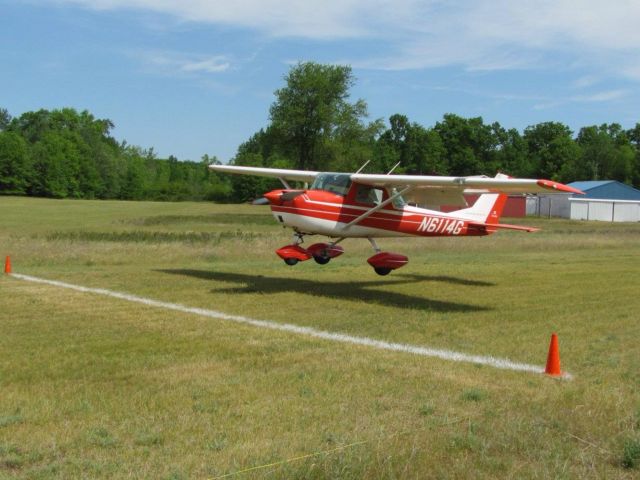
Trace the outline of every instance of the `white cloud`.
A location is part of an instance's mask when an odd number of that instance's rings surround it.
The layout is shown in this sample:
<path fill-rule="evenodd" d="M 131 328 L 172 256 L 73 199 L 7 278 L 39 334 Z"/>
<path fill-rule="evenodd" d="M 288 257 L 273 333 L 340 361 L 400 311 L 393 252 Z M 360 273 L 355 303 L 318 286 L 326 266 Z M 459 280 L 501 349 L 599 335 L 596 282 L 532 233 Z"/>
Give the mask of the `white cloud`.
<path fill-rule="evenodd" d="M 184 21 L 227 25 L 256 30 L 270 37 L 297 37 L 321 40 L 373 39 L 386 45 L 374 58 L 352 58 L 351 63 L 365 67 L 391 69 L 415 69 L 455 65 L 470 70 L 565 68 L 574 63 L 590 70 L 605 70 L 616 76 L 639 80 L 638 67 L 640 63 L 640 0 L 612 0 L 606 3 L 599 0 L 475 0 L 327 0 L 321 2 L 294 0 L 51 0 L 57 3 L 70 3 L 93 9 L 135 9 L 166 14 Z"/>
<path fill-rule="evenodd" d="M 621 89 L 615 89 L 613 90 L 607 90 L 584 95 L 576 95 L 557 100 L 550 99 L 534 105 L 534 110 L 543 110 L 555 108 L 572 103 L 600 103 L 609 102 L 625 98 L 631 93 L 627 90 Z"/>
<path fill-rule="evenodd" d="M 588 95 L 583 95 L 575 96 L 571 99 L 574 101 L 583 102 L 606 102 L 622 98 L 628 94 L 629 92 L 625 90 L 617 89 L 619 90 L 611 90 L 599 92 Z"/>
<path fill-rule="evenodd" d="M 181 70 L 185 72 L 197 72 L 216 73 L 223 72 L 229 69 L 230 64 L 222 59 L 217 57 L 196 61 L 187 61 L 183 63 L 180 67 Z"/>
<path fill-rule="evenodd" d="M 577 79 L 573 82 L 573 86 L 577 88 L 587 88 L 597 84 L 600 80 L 594 75 L 586 75 Z"/>
<path fill-rule="evenodd" d="M 219 55 L 215 56 L 169 51 L 151 50 L 153 51 L 137 51 L 129 52 L 129 55 L 140 60 L 145 67 L 153 71 L 169 75 L 194 74 L 208 74 L 225 72 L 231 68 L 230 63 L 226 56 Z"/>
<path fill-rule="evenodd" d="M 370 33 L 366 23 L 359 20 L 368 17 L 369 11 L 377 11 L 382 7 L 389 7 L 394 3 L 390 0 L 379 0 L 368 2 L 360 0 L 326 0 L 319 5 L 313 2 L 290 0 L 239 0 L 227 1 L 189 0 L 176 1 L 172 0 L 52 0 L 58 3 L 71 3 L 98 10 L 123 9 L 147 10 L 170 15 L 186 21 L 223 24 L 260 30 L 271 36 L 292 36 L 322 39 L 358 37 Z"/>

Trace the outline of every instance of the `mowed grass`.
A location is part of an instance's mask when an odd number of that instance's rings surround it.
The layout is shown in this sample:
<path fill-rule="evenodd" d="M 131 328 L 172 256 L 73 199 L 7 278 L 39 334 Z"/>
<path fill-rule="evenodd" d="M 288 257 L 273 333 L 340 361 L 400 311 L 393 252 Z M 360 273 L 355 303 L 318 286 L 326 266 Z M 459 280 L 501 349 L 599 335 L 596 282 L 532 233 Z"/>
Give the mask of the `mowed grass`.
<path fill-rule="evenodd" d="M 386 277 L 378 277 L 365 262 L 372 252 L 366 240 L 345 240 L 345 254 L 322 267 L 311 261 L 288 268 L 272 251 L 290 241 L 290 231 L 279 228 L 265 207 L 181 203 L 64 201 L 0 197 L 0 256 L 10 255 L 16 272 L 266 320 L 309 326 L 329 331 L 497 357 L 544 366 L 551 332 L 559 334 L 563 369 L 574 376 L 570 381 L 319 340 L 135 304 L 94 294 L 81 293 L 3 276 L 0 280 L 0 478 L 242 478 L 636 478 L 640 471 L 640 225 L 534 219 L 510 221 L 541 226 L 538 233 L 502 232 L 487 238 L 431 239 L 382 239 L 382 248 L 410 256 L 410 264 Z"/>

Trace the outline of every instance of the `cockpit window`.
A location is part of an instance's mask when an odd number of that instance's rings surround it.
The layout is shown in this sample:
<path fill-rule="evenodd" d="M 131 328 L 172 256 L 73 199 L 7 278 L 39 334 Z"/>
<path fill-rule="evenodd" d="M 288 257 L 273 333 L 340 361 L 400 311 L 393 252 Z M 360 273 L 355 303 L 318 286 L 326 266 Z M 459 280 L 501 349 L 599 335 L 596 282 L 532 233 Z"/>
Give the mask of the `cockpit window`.
<path fill-rule="evenodd" d="M 383 189 L 366 185 L 357 185 L 355 200 L 356 202 L 369 205 L 377 205 L 381 203 L 383 198 Z"/>
<path fill-rule="evenodd" d="M 403 197 L 401 196 L 403 195 L 397 195 L 392 202 L 393 206 L 397 209 L 402 209 L 407 203 Z M 390 193 L 391 195 L 392 196 L 397 194 L 397 190 L 396 188 L 392 188 Z"/>
<path fill-rule="evenodd" d="M 351 184 L 350 174 L 324 173 L 317 175 L 310 189 L 323 190 L 340 195 L 345 196 Z"/>

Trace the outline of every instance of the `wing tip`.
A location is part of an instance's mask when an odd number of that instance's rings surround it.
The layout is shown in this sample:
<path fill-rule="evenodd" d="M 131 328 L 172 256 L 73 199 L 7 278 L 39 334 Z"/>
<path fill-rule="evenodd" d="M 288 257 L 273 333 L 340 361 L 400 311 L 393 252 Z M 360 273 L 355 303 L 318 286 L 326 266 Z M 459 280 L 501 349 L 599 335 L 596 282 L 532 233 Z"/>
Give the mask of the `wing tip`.
<path fill-rule="evenodd" d="M 544 188 L 561 192 L 579 194 L 583 195 L 584 192 L 571 186 L 567 185 L 557 182 L 543 179 L 540 179 L 536 181 L 538 185 Z"/>

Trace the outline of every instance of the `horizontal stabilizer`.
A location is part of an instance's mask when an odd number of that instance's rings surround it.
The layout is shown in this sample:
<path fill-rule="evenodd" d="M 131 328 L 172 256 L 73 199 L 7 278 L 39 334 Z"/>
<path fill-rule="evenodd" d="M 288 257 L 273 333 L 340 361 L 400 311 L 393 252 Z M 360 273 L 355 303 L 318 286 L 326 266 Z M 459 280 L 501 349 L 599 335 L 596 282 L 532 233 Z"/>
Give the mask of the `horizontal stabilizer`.
<path fill-rule="evenodd" d="M 535 232 L 540 230 L 539 228 L 506 224 L 493 224 L 474 222 L 469 222 L 469 227 L 483 230 L 488 231 L 492 231 L 496 229 L 505 229 L 530 232 Z"/>

